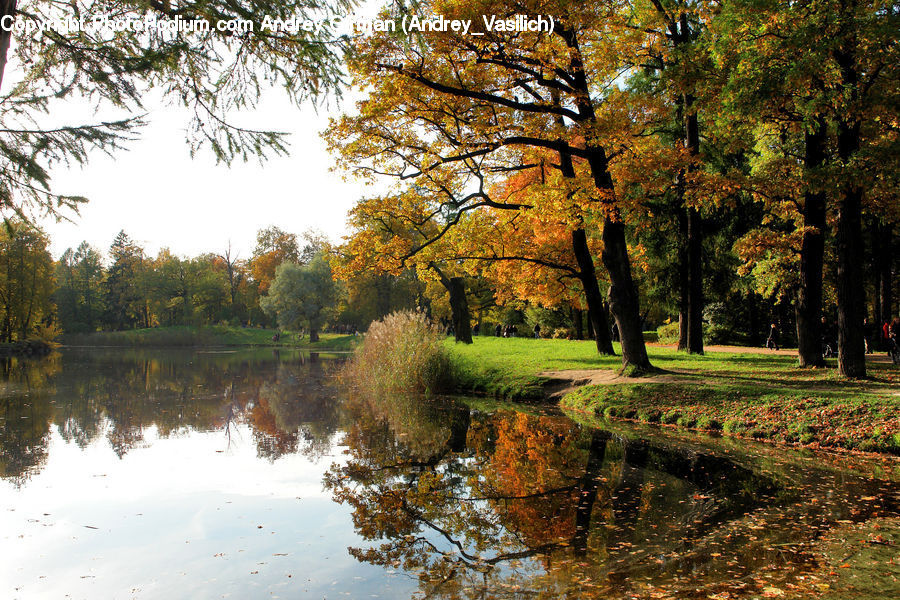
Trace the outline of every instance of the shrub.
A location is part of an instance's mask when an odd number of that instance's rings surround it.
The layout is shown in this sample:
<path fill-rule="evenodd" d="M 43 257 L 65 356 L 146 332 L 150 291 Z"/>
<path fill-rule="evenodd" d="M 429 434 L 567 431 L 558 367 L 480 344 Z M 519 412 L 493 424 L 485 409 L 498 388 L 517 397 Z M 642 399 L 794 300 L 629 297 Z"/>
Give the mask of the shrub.
<path fill-rule="evenodd" d="M 450 359 L 442 343 L 445 336 L 419 311 L 399 311 L 387 316 L 382 320 L 372 323 L 344 372 L 345 379 L 358 389 L 378 394 L 397 392 L 429 393 L 447 390 L 450 384 Z"/>
<path fill-rule="evenodd" d="M 676 320 L 675 322 L 660 326 L 657 330 L 657 338 L 659 343 L 664 344 L 671 344 L 679 342 L 680 331 L 679 324 Z"/>

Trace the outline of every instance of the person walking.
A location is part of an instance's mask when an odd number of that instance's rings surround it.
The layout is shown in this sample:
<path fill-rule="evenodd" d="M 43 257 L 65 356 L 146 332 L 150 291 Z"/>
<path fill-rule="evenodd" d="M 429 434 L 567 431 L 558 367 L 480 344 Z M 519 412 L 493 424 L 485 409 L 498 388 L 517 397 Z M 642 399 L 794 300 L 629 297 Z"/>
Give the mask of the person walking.
<path fill-rule="evenodd" d="M 766 345 L 767 349 L 779 350 L 777 341 L 778 335 L 778 329 L 776 323 L 771 323 L 769 335 L 766 341 Z"/>
<path fill-rule="evenodd" d="M 894 365 L 900 364 L 900 317 L 896 317 L 890 322 L 888 344 L 889 349 L 888 351 Z"/>

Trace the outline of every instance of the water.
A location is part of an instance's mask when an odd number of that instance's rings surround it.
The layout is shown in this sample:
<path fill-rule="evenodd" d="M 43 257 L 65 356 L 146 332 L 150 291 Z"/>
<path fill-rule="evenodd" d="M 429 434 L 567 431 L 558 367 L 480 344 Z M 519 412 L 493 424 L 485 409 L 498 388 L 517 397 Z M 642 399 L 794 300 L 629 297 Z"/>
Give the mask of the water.
<path fill-rule="evenodd" d="M 352 598 L 761 597 L 832 585 L 829 549 L 856 535 L 895 557 L 891 539 L 875 544 L 872 530 L 900 518 L 900 469 L 895 459 L 851 459 L 610 424 L 598 429 L 550 412 L 465 399 L 432 400 L 351 398 L 334 382 L 335 357 L 272 352 L 114 351 L 67 352 L 36 362 L 6 361 L 0 404 L 0 598 Z M 890 573 L 880 592 L 890 591 Z"/>

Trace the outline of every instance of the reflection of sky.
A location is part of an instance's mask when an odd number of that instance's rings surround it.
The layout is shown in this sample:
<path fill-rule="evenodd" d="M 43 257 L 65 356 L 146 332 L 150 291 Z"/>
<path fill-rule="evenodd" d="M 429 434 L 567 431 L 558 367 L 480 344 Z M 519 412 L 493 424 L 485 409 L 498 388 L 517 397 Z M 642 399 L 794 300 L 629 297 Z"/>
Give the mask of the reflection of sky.
<path fill-rule="evenodd" d="M 346 547 L 366 545 L 354 534 L 349 510 L 332 502 L 321 486 L 322 474 L 332 462 L 342 460 L 339 448 L 316 463 L 301 455 L 289 455 L 273 462 L 258 458 L 248 426 L 233 427 L 230 446 L 222 430 L 160 439 L 153 428 L 144 431 L 145 444 L 118 459 L 102 436 L 82 451 L 53 432 L 45 467 L 18 490 L 8 481 L 0 482 L 0 543 L 3 549 L 0 565 L 0 598 L 127 598 L 312 597 L 408 597 L 416 586 L 413 580 L 358 562 L 347 554 Z"/>

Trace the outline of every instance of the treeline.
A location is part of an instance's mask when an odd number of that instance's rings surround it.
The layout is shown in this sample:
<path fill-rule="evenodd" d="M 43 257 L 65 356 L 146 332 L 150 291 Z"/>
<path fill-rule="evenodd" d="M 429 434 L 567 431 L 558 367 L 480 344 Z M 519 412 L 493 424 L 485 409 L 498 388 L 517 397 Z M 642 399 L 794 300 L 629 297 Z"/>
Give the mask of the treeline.
<path fill-rule="evenodd" d="M 54 262 L 49 251 L 49 238 L 38 229 L 22 222 L 9 222 L 0 233 L 0 298 L 2 302 L 2 341 L 11 342 L 36 337 L 51 338 L 61 333 L 85 333 L 180 325 L 199 326 L 221 324 L 245 327 L 283 327 L 315 334 L 323 329 L 343 332 L 366 331 L 371 322 L 400 309 L 419 308 L 451 334 L 458 335 L 451 301 L 453 286 L 457 284 L 471 334 L 502 335 L 514 326 L 519 336 L 532 336 L 536 326 L 541 337 L 581 339 L 598 337 L 576 289 L 559 288 L 561 302 L 535 301 L 520 285 L 536 290 L 557 284 L 543 270 L 534 270 L 527 281 L 505 278 L 491 271 L 451 278 L 407 267 L 396 273 L 352 269 L 353 259 L 346 246 L 333 247 L 323 236 L 309 232 L 297 235 L 272 226 L 258 232 L 255 251 L 245 260 L 230 249 L 182 258 L 165 249 L 152 257 L 123 231 L 119 233 L 105 253 L 84 242 L 67 250 Z M 793 297 L 782 293 L 758 294 L 755 274 L 739 272 L 743 264 L 733 247 L 746 229 L 733 214 L 707 249 L 704 337 L 707 343 L 761 344 L 772 322 L 779 323 L 783 346 L 795 343 Z M 679 339 L 677 273 L 663 265 L 673 242 L 664 230 L 653 235 L 644 232 L 646 269 L 637 270 L 638 284 L 647 304 L 642 313 L 642 330 L 658 330 L 659 342 L 674 343 Z M 879 278 L 877 266 L 887 264 L 896 269 L 896 259 L 883 256 L 879 250 L 895 243 L 890 231 L 886 235 L 868 236 L 865 251 L 867 310 L 875 324 L 880 309 L 889 313 L 898 295 L 894 278 Z M 834 268 L 825 268 L 826 315 L 835 316 Z M 615 337 L 614 319 L 605 323 L 610 337 Z"/>
<path fill-rule="evenodd" d="M 24 221 L 8 221 L 0 233 L 0 342 L 15 342 L 35 337 L 51 339 L 62 333 L 85 333 L 183 325 L 198 326 L 222 324 L 245 327 L 283 327 L 313 334 L 325 328 L 348 332 L 365 330 L 370 322 L 396 309 L 414 307 L 425 286 L 405 277 L 363 274 L 347 282 L 337 282 L 332 274 L 331 263 L 337 261 L 335 251 L 321 234 L 309 232 L 297 235 L 273 226 L 259 231 L 253 253 L 245 259 L 228 247 L 193 257 L 182 257 L 164 248 L 154 257 L 121 230 L 105 253 L 84 241 L 76 248 L 67 248 L 55 262 L 50 254 L 50 238 L 40 229 Z"/>

